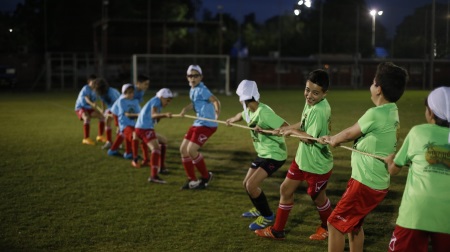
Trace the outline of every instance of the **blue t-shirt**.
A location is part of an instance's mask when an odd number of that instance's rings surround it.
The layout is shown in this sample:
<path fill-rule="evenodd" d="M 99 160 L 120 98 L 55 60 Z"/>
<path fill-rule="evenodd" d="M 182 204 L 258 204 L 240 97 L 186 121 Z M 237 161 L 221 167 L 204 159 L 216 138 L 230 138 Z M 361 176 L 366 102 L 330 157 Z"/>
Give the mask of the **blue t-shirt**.
<path fill-rule="evenodd" d="M 116 89 L 111 87 L 110 86 L 106 94 L 100 97 L 100 98 L 105 104 L 109 109 L 113 106 L 114 102 L 121 96 L 120 92 Z"/>
<path fill-rule="evenodd" d="M 145 93 L 146 92 L 142 90 L 138 90 L 136 86 L 134 86 L 134 99 L 138 100 L 139 103 L 142 103 L 143 102 L 143 98 Z"/>
<path fill-rule="evenodd" d="M 81 90 L 76 101 L 75 106 L 75 111 L 76 111 L 83 108 L 86 109 L 91 109 L 92 107 L 86 102 L 85 98 L 86 96 L 93 102 L 97 101 L 96 100 L 96 95 L 94 91 L 92 90 L 88 84 L 86 84 Z"/>
<path fill-rule="evenodd" d="M 139 114 L 139 116 L 136 123 L 135 128 L 144 129 L 154 129 L 155 123 L 156 125 L 156 120 L 152 119 L 152 112 L 153 108 L 157 108 L 157 112 L 160 113 L 162 108 L 162 104 L 160 98 L 156 96 L 155 96 L 146 103 Z"/>
<path fill-rule="evenodd" d="M 202 81 L 197 86 L 191 87 L 190 92 L 190 98 L 193 104 L 193 107 L 196 113 L 197 117 L 201 117 L 211 119 L 215 119 L 215 109 L 213 104 L 209 100 L 212 94 Z M 217 127 L 218 123 L 214 122 L 207 121 L 201 120 L 194 120 L 193 126 Z"/>
<path fill-rule="evenodd" d="M 135 127 L 136 119 L 134 118 L 130 118 L 126 116 L 125 115 L 126 112 L 131 113 L 136 113 L 136 114 L 140 112 L 140 106 L 138 102 L 138 100 L 134 99 L 130 100 L 125 98 L 122 95 L 113 105 L 111 109 L 111 112 L 117 116 L 118 116 L 118 118 L 119 128 L 121 132 L 128 126 L 130 126 Z"/>

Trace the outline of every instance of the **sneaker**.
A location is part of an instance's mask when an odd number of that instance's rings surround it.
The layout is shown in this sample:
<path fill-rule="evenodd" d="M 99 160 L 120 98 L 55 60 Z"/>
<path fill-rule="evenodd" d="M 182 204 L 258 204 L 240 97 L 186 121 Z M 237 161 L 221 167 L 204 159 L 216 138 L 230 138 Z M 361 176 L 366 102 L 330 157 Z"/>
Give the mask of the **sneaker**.
<path fill-rule="evenodd" d="M 111 142 L 107 141 L 102 147 L 102 149 L 108 149 L 112 146 Z"/>
<path fill-rule="evenodd" d="M 240 216 L 247 218 L 255 218 L 260 216 L 261 215 L 259 211 L 254 207 L 252 208 L 246 212 L 245 212 Z"/>
<path fill-rule="evenodd" d="M 167 182 L 163 180 L 158 176 L 154 177 L 150 177 L 148 178 L 148 182 L 156 183 L 161 184 L 166 184 Z"/>
<path fill-rule="evenodd" d="M 150 160 L 143 160 L 141 163 L 142 166 L 150 166 Z"/>
<path fill-rule="evenodd" d="M 195 181 L 190 181 L 188 185 L 189 187 L 189 189 L 205 189 L 206 187 L 205 183 L 201 180 L 197 180 Z"/>
<path fill-rule="evenodd" d="M 260 216 L 253 222 L 249 225 L 249 229 L 252 230 L 256 230 L 265 228 L 270 224 L 272 223 L 274 219 L 274 215 L 272 213 L 272 215 L 267 217 L 261 216 Z"/>
<path fill-rule="evenodd" d="M 269 226 L 263 229 L 259 229 L 254 231 L 256 235 L 260 236 L 261 237 L 269 238 L 279 240 L 283 240 L 285 239 L 285 235 L 284 231 L 276 231 L 272 229 L 272 226 Z"/>
<path fill-rule="evenodd" d="M 326 240 L 328 236 L 328 231 L 321 226 L 320 226 L 316 229 L 316 233 L 312 234 L 309 238 L 309 239 L 314 240 Z"/>
<path fill-rule="evenodd" d="M 97 142 L 103 142 L 103 143 L 107 142 L 107 140 L 105 136 L 97 136 L 96 139 Z"/>
<path fill-rule="evenodd" d="M 191 181 L 192 180 L 187 180 L 184 185 L 179 189 L 183 190 L 187 190 L 190 189 L 189 185 Z"/>
<path fill-rule="evenodd" d="M 213 173 L 212 172 L 208 172 L 209 176 L 207 179 L 202 178 L 201 180 L 205 187 L 207 187 L 211 181 L 213 177 Z"/>
<path fill-rule="evenodd" d="M 95 143 L 92 139 L 88 138 L 86 138 L 82 140 L 82 144 L 91 145 L 95 145 Z"/>
<path fill-rule="evenodd" d="M 139 168 L 141 167 L 139 162 L 136 160 L 137 161 L 133 160 L 131 163 L 133 167 L 140 169 Z"/>
<path fill-rule="evenodd" d="M 169 169 L 165 168 L 161 168 L 159 172 L 159 174 L 169 174 Z"/>
<path fill-rule="evenodd" d="M 111 156 L 121 156 L 121 155 L 117 150 L 113 150 L 109 149 L 107 152 L 108 155 Z"/>
<path fill-rule="evenodd" d="M 133 154 L 131 153 L 124 153 L 123 156 L 125 159 L 132 160 L 133 158 Z"/>

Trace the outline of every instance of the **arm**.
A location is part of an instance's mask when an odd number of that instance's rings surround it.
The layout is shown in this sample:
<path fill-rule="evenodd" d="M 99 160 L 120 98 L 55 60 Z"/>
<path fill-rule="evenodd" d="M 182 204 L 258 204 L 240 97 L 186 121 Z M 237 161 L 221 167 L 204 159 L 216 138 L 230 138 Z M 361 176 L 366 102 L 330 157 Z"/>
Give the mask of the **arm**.
<path fill-rule="evenodd" d="M 362 135 L 361 129 L 358 123 L 355 123 L 354 125 L 348 128 L 333 136 L 322 136 L 318 142 L 322 144 L 329 144 L 333 147 L 339 146 L 342 143 L 352 141 L 356 139 Z"/>
<path fill-rule="evenodd" d="M 242 119 L 242 114 L 241 112 L 235 115 L 235 116 L 230 118 L 226 120 L 227 126 L 231 126 L 231 123 L 233 123 L 241 121 L 243 118 Z"/>
<path fill-rule="evenodd" d="M 216 116 L 216 120 L 219 116 L 221 111 L 221 106 L 220 102 L 216 96 L 212 95 L 209 99 L 210 102 L 213 103 L 215 110 Z"/>
<path fill-rule="evenodd" d="M 189 104 L 182 109 L 180 113 L 180 116 L 184 116 L 184 114 L 188 111 L 193 109 L 193 104 L 191 103 Z"/>
<path fill-rule="evenodd" d="M 139 113 L 130 113 L 126 112 L 123 114 L 127 117 L 132 118 L 137 118 L 139 115 Z"/>
<path fill-rule="evenodd" d="M 397 175 L 401 170 L 402 166 L 397 166 L 393 160 L 395 156 L 395 154 L 393 153 L 391 154 L 384 159 L 386 160 L 384 160 L 387 165 L 388 171 L 390 175 Z"/>
<path fill-rule="evenodd" d="M 89 97 L 87 96 L 84 97 L 86 102 L 93 108 L 100 112 L 102 115 L 103 113 L 103 109 L 96 104 L 95 102 L 91 101 Z"/>
<path fill-rule="evenodd" d="M 156 107 L 152 107 L 152 113 L 151 115 L 152 119 L 170 118 L 172 118 L 172 113 L 169 112 L 165 113 L 159 113 L 158 114 L 157 109 Z"/>

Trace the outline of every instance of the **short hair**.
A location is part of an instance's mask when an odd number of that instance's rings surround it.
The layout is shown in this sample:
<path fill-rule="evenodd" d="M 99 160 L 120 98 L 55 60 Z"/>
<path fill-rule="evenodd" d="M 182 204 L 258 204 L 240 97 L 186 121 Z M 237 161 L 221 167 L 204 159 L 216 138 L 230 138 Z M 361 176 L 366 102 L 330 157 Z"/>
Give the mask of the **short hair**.
<path fill-rule="evenodd" d="M 139 82 L 143 82 L 148 81 L 150 80 L 149 76 L 141 74 L 140 73 L 137 77 L 137 81 Z"/>
<path fill-rule="evenodd" d="M 403 68 L 398 66 L 391 62 L 383 62 L 378 65 L 374 80 L 376 85 L 381 87 L 382 92 L 384 97 L 390 102 L 396 102 L 400 99 L 404 92 L 409 77 L 407 71 Z"/>
<path fill-rule="evenodd" d="M 93 81 L 98 78 L 97 77 L 95 74 L 90 74 L 87 79 L 88 82 Z"/>
<path fill-rule="evenodd" d="M 95 91 L 99 96 L 103 96 L 108 92 L 109 86 L 108 82 L 104 79 L 102 78 L 98 78 L 94 80 L 95 87 Z"/>
<path fill-rule="evenodd" d="M 329 77 L 328 73 L 324 70 L 320 69 L 318 69 L 309 73 L 307 80 L 321 87 L 322 87 L 323 92 L 325 92 L 328 90 L 329 86 Z"/>

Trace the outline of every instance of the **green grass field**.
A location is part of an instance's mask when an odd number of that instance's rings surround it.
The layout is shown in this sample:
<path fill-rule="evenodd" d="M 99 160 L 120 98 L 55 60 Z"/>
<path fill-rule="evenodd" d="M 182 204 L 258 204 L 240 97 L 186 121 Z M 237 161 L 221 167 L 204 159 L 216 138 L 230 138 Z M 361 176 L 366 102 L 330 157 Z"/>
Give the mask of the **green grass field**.
<path fill-rule="evenodd" d="M 258 237 L 247 228 L 251 220 L 240 217 L 241 213 L 249 209 L 251 204 L 242 186 L 242 181 L 251 161 L 255 156 L 248 130 L 235 127 L 220 126 L 216 133 L 201 150 L 206 159 L 207 166 L 216 176 L 206 191 L 181 191 L 180 186 L 185 182 L 185 175 L 181 163 L 178 147 L 192 120 L 187 118 L 163 119 L 156 127 L 157 132 L 169 138 L 167 165 L 171 173 L 162 177 L 169 182 L 165 185 L 147 183 L 149 169 L 134 169 L 128 160 L 107 156 L 101 145 L 91 146 L 82 145 L 82 125 L 73 110 L 77 92 L 69 93 L 0 93 L 1 147 L 0 160 L 0 251 L 7 251 L 261 251 L 327 251 L 327 241 L 312 241 L 308 239 L 319 223 L 318 213 L 305 191 L 305 186 L 299 187 L 286 229 L 287 237 L 285 241 L 274 241 Z M 386 251 L 395 222 L 407 172 L 405 168 L 398 176 L 392 178 L 391 189 L 386 199 L 365 220 L 365 251 Z M 353 124 L 372 105 L 369 91 L 332 91 L 327 96 L 332 108 L 332 132 L 335 133 Z M 290 123 L 298 122 L 304 105 L 303 89 L 278 91 L 261 91 L 261 101 L 267 104 Z M 412 126 L 425 122 L 423 100 L 429 92 L 421 91 L 407 91 L 398 104 L 401 123 L 400 144 Z M 350 163 L 350 151 L 336 147 L 333 151 L 334 157 L 334 172 L 329 183 L 327 193 L 334 206 L 344 191 L 351 172 Z M 289 157 L 282 169 L 264 182 L 263 187 L 273 211 L 278 207 L 279 187 L 296 151 L 299 139 L 287 138 Z M 239 112 L 242 108 L 236 95 L 227 97 L 218 95 L 223 107 L 219 120 L 225 120 Z M 178 113 L 189 101 L 187 95 L 179 95 L 164 111 Z M 93 119 L 90 136 L 95 138 L 98 123 Z M 145 98 L 150 99 L 155 92 L 150 90 Z"/>

